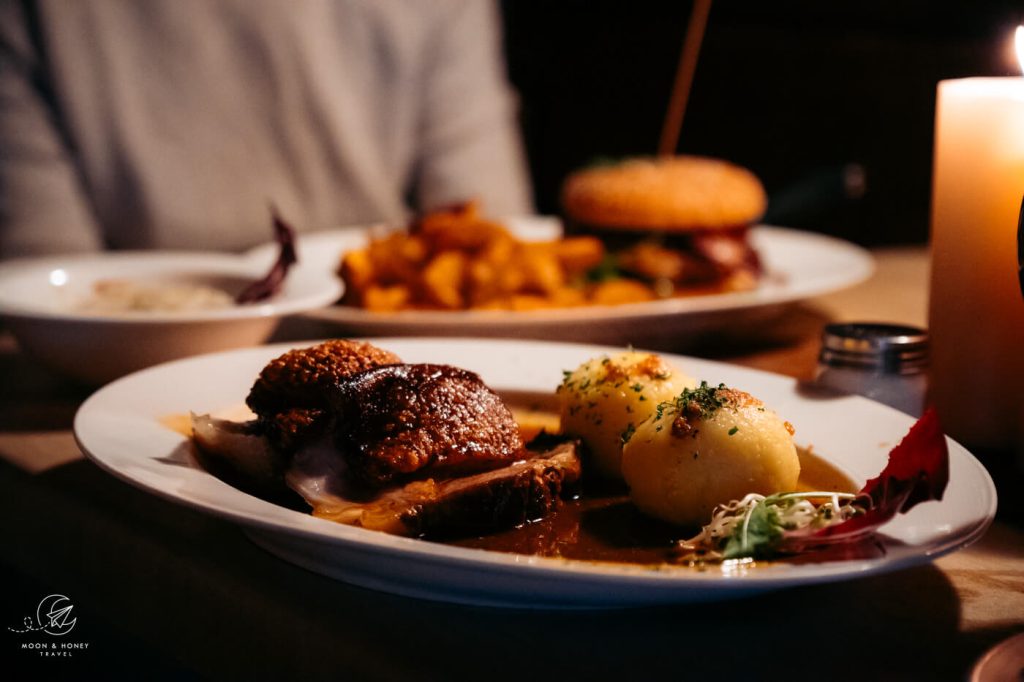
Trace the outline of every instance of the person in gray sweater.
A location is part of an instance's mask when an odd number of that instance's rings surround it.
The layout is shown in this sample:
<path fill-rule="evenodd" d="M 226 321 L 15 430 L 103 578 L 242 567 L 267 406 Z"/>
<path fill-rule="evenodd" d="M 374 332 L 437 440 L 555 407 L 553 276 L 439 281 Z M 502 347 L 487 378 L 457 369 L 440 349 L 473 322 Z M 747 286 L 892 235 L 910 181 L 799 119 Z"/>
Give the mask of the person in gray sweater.
<path fill-rule="evenodd" d="M 411 213 L 477 197 L 492 216 L 530 213 L 529 185 L 517 121 L 516 100 L 505 75 L 496 7 L 488 0 L 39 0 L 0 0 L 0 257 L 139 248 L 239 250 L 271 239 L 269 204 L 301 231 L 405 219 Z"/>

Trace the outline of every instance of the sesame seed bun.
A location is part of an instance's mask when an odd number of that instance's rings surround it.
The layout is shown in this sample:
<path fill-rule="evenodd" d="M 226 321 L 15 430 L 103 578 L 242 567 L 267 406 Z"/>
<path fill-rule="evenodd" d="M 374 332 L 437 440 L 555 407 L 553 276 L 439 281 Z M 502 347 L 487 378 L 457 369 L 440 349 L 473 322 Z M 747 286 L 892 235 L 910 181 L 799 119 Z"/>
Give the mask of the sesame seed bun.
<path fill-rule="evenodd" d="M 593 167 L 572 174 L 565 182 L 562 197 L 563 209 L 571 222 L 592 227 L 607 227 L 619 230 L 653 230 L 676 232 L 733 229 L 751 225 L 763 216 L 767 202 L 765 190 L 755 175 L 746 169 L 721 160 L 692 156 L 677 156 L 668 158 L 632 159 L 616 165 Z"/>

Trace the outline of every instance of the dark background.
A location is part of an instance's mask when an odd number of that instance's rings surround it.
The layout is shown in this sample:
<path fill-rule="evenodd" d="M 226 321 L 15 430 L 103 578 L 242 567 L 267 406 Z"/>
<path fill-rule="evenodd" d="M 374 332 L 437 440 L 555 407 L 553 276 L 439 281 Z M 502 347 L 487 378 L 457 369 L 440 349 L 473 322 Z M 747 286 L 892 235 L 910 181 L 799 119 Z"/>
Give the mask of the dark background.
<path fill-rule="evenodd" d="M 867 245 L 925 242 L 928 232 L 935 84 L 948 77 L 1021 75 L 1012 56 L 1013 29 L 1024 20 L 1024 1 L 946 2 L 911 0 L 716 0 L 712 5 L 678 151 L 726 158 L 759 174 L 771 197 L 767 222 L 837 235 Z M 692 3 L 643 0 L 503 0 L 509 75 L 520 94 L 522 120 L 539 211 L 557 213 L 559 188 L 566 173 L 597 158 L 655 154 Z"/>

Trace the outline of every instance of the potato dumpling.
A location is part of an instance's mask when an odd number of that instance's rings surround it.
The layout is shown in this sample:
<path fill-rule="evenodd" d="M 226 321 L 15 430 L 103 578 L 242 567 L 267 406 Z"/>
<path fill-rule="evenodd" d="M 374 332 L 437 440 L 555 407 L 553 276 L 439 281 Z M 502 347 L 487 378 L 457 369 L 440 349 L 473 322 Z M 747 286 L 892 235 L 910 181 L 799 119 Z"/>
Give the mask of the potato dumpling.
<path fill-rule="evenodd" d="M 796 489 L 800 465 L 792 434 L 792 427 L 750 394 L 723 386 L 712 387 L 704 381 L 698 389 L 685 391 L 672 401 L 660 404 L 652 416 L 637 427 L 622 451 L 622 472 L 634 503 L 644 513 L 675 524 L 696 526 L 708 523 L 717 505 L 740 499 L 749 493 L 767 494 Z"/>
<path fill-rule="evenodd" d="M 598 473 L 606 477 L 621 478 L 620 464 L 622 444 L 642 421 L 652 414 L 659 403 L 672 399 L 686 388 L 696 386 L 696 381 L 654 354 L 630 351 L 591 359 L 567 374 L 558 389 L 562 432 L 583 439 L 590 457 L 589 463 L 595 466 Z"/>

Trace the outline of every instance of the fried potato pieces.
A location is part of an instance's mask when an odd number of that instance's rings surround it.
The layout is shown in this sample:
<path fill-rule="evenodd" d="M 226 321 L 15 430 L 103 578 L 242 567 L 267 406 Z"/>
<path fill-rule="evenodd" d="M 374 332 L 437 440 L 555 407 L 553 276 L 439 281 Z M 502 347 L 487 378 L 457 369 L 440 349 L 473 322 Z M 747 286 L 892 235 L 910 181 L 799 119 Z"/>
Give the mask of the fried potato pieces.
<path fill-rule="evenodd" d="M 376 311 L 394 311 L 410 309 L 497 309 L 522 310 L 590 304 L 606 298 L 619 302 L 653 299 L 653 291 L 638 282 L 640 291 L 614 291 L 610 297 L 601 293 L 603 285 L 589 281 L 588 274 L 602 263 L 606 256 L 605 246 L 595 237 L 581 236 L 542 242 L 528 242 L 517 239 L 502 225 L 482 217 L 474 201 L 429 213 L 413 221 L 408 230 L 391 232 L 371 239 L 367 247 L 345 253 L 338 270 L 346 285 L 343 303 Z"/>
<path fill-rule="evenodd" d="M 609 254 L 604 243 L 595 236 L 571 236 L 549 241 L 522 241 L 499 223 L 483 217 L 476 202 L 467 202 L 426 214 L 412 221 L 407 229 L 382 233 L 372 237 L 366 247 L 343 254 L 338 271 L 346 286 L 342 304 L 380 312 L 411 310 L 527 310 L 593 305 L 615 305 L 648 301 L 670 297 L 750 288 L 753 283 L 732 276 L 717 282 L 674 285 L 668 277 L 676 274 L 671 256 L 677 256 L 674 251 L 644 244 L 626 251 Z M 634 261 L 643 257 L 662 268 L 636 268 Z M 648 273 L 642 277 L 632 270 Z"/>

